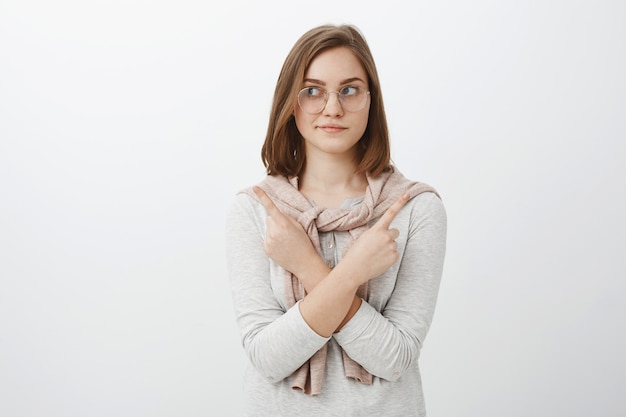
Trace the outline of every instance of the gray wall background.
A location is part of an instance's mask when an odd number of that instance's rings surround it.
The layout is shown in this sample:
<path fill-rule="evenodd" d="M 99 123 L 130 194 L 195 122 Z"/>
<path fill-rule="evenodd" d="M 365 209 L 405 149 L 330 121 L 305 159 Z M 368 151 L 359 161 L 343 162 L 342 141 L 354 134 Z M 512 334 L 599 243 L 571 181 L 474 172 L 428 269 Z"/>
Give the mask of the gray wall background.
<path fill-rule="evenodd" d="M 237 190 L 260 180 L 264 174 L 259 155 L 276 78 L 289 48 L 305 30 L 322 23 L 354 23 L 363 30 L 377 60 L 391 129 L 394 160 L 406 176 L 435 185 L 442 195 L 449 215 L 448 251 L 437 313 L 421 357 L 429 416 L 626 416 L 626 362 L 625 249 L 626 3 L 619 1 L 465 1 L 418 2 L 320 1 L 308 5 L 285 1 L 21 1 L 0 1 L 0 416 L 237 416 L 241 410 L 241 380 L 245 362 L 232 312 L 223 245 L 225 209 Z"/>

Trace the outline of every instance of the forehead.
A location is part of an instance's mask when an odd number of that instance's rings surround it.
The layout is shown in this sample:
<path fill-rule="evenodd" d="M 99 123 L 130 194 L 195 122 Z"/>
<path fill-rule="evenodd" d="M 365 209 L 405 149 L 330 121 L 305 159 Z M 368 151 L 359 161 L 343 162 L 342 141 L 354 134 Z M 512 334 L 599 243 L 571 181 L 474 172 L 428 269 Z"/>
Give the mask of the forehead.
<path fill-rule="evenodd" d="M 363 66 L 357 57 L 350 49 L 343 47 L 330 49 L 322 52 L 313 59 L 305 72 L 305 79 L 315 79 L 329 83 L 354 78 L 359 78 L 367 82 L 367 74 Z"/>

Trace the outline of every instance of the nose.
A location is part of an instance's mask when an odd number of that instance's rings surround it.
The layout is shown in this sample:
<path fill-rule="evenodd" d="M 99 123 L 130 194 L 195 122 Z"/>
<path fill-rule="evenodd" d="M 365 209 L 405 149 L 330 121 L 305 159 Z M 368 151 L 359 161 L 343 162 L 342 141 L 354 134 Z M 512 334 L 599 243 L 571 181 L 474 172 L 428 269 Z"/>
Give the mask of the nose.
<path fill-rule="evenodd" d="M 341 104 L 340 99 L 339 93 L 331 90 L 328 94 L 325 106 L 323 111 L 324 115 L 329 116 L 335 116 L 335 117 L 343 115 L 343 108 Z"/>

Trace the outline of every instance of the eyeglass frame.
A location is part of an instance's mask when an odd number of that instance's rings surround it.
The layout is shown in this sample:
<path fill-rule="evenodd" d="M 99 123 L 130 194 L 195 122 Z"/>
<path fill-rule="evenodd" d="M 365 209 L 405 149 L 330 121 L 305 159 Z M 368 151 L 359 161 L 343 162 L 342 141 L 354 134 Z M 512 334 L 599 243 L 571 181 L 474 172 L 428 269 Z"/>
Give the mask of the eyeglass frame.
<path fill-rule="evenodd" d="M 338 101 L 344 111 L 351 113 L 356 113 L 363 110 L 367 104 L 367 96 L 371 96 L 370 90 L 358 94 L 366 94 L 366 99 L 362 108 L 358 110 L 352 111 L 345 109 L 342 99 L 342 95 L 340 91 L 331 90 L 327 90 L 322 87 L 309 86 L 305 87 L 298 91 L 296 98 L 299 106 L 301 110 L 310 115 L 313 115 L 322 113 L 328 102 L 331 93 L 336 93 L 338 97 Z M 318 112 L 312 113 L 305 111 L 300 102 L 300 94 L 304 91 L 311 88 L 318 88 L 325 91 L 324 98 L 324 104 Z"/>

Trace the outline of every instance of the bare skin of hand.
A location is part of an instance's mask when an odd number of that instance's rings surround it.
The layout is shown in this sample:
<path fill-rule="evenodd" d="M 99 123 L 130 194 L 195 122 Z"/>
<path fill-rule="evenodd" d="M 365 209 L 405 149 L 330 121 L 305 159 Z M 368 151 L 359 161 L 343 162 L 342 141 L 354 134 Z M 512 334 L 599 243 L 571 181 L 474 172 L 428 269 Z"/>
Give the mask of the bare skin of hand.
<path fill-rule="evenodd" d="M 399 258 L 396 239 L 399 237 L 399 231 L 394 228 L 390 228 L 390 225 L 409 198 L 409 194 L 404 194 L 391 206 L 387 210 L 375 224 L 358 238 L 349 249 L 340 263 L 356 272 L 352 275 L 358 286 L 382 274 L 390 268 Z"/>
<path fill-rule="evenodd" d="M 316 283 L 306 279 L 312 271 L 317 270 L 325 264 L 316 251 L 309 237 L 301 225 L 293 218 L 281 212 L 266 193 L 260 187 L 254 187 L 254 191 L 262 204 L 268 212 L 268 217 L 266 221 L 266 235 L 264 243 L 264 247 L 266 254 L 283 268 L 297 276 L 309 292 Z"/>

